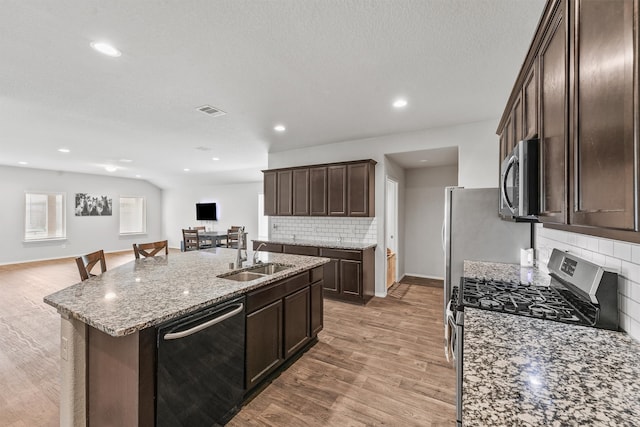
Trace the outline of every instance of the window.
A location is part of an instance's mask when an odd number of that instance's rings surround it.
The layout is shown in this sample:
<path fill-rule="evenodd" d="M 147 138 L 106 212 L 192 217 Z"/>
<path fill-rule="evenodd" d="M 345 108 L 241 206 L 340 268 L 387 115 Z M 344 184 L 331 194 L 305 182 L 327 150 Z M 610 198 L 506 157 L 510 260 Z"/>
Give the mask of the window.
<path fill-rule="evenodd" d="M 146 233 L 146 210 L 144 197 L 120 197 L 120 234 L 127 234 Z"/>
<path fill-rule="evenodd" d="M 29 192 L 25 194 L 25 226 L 24 241 L 31 241 L 53 239 L 66 239 L 65 203 L 65 193 Z"/>

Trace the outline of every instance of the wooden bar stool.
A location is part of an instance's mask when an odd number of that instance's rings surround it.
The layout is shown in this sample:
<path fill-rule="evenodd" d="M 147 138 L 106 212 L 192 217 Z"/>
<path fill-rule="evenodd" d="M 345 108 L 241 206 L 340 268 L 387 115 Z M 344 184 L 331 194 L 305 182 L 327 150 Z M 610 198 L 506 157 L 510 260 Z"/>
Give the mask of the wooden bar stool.
<path fill-rule="evenodd" d="M 140 259 L 140 255 L 147 257 L 152 257 L 157 255 L 160 251 L 164 250 L 165 255 L 168 255 L 168 240 L 154 242 L 150 243 L 134 244 L 133 245 L 134 254 L 136 259 Z"/>
<path fill-rule="evenodd" d="M 103 250 L 100 250 L 95 252 L 76 258 L 76 261 L 81 279 L 81 281 L 85 281 L 91 277 L 95 277 L 96 275 L 91 273 L 91 271 L 95 265 L 99 262 L 101 267 L 101 273 L 103 273 L 107 270 L 105 256 Z"/>

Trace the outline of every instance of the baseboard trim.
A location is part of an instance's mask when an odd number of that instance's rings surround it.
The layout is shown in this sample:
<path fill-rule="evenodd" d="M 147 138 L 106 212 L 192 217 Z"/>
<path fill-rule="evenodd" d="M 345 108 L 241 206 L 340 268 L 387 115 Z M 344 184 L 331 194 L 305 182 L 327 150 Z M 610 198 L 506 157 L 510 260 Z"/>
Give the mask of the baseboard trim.
<path fill-rule="evenodd" d="M 400 280 L 404 279 L 404 277 L 409 276 L 417 277 L 422 278 L 438 280 L 445 280 L 443 279 L 445 278 L 436 276 L 420 274 L 416 273 L 405 273 Z"/>

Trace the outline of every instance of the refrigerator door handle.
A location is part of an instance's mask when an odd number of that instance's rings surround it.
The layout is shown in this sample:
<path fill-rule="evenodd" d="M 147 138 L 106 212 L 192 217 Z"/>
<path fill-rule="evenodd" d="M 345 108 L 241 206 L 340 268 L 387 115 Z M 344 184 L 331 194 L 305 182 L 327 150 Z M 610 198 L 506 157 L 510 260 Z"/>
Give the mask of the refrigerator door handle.
<path fill-rule="evenodd" d="M 441 230 L 441 241 L 443 253 L 446 253 L 445 236 L 445 220 L 443 220 Z"/>

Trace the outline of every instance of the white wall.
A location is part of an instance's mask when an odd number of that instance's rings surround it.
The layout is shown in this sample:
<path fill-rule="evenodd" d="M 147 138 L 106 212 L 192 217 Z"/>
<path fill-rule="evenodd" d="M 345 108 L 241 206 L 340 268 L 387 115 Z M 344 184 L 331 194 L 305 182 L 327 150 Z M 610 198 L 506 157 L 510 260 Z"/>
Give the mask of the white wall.
<path fill-rule="evenodd" d="M 164 190 L 162 209 L 164 216 L 163 234 L 168 238 L 170 247 L 179 248 L 182 240 L 182 229 L 197 225 L 203 225 L 212 230 L 224 232 L 232 225 L 244 225 L 249 240 L 258 238 L 258 195 L 263 193 L 263 186 L 262 182 L 212 186 L 189 187 L 178 189 Z M 215 202 L 217 206 L 217 213 L 218 221 L 197 221 L 195 204 L 202 202 Z"/>
<path fill-rule="evenodd" d="M 458 166 L 445 166 L 414 169 L 406 170 L 406 219 L 405 249 L 406 257 L 406 274 L 415 276 L 444 279 L 444 255 L 441 242 L 444 213 L 444 187 L 457 185 L 458 171 Z"/>
<path fill-rule="evenodd" d="M 159 188 L 143 180 L 16 167 L 0 166 L 0 198 L 2 205 L 0 216 L 0 227 L 3 241 L 0 247 L 0 264 L 75 256 L 102 249 L 108 252 L 131 249 L 133 242 L 162 240 L 161 228 L 162 218 L 161 204 L 162 194 Z M 66 192 L 66 229 L 67 239 L 62 241 L 24 242 L 25 191 Z M 119 236 L 119 213 L 118 202 L 120 196 L 142 196 L 146 198 L 147 214 L 147 233 L 142 235 L 126 236 Z M 90 216 L 76 217 L 74 211 L 75 193 L 90 193 L 110 196 L 113 200 L 113 215 L 101 217 Z"/>
<path fill-rule="evenodd" d="M 614 270 L 619 273 L 618 298 L 620 327 L 636 340 L 640 341 L 640 245 L 631 243 L 551 229 L 543 228 L 542 224 L 537 224 L 535 228 L 536 232 L 536 246 L 539 266 L 547 264 L 553 248 L 564 250 L 598 264 Z"/>
<path fill-rule="evenodd" d="M 377 236 L 378 247 L 376 251 L 376 296 L 386 296 L 385 275 L 386 256 L 384 251 L 385 239 L 384 227 L 385 177 L 387 173 L 384 158 L 384 154 L 422 150 L 431 148 L 458 147 L 458 185 L 470 188 L 496 187 L 498 166 L 498 139 L 495 133 L 497 120 L 484 121 L 461 125 L 424 130 L 424 131 L 342 142 L 274 153 L 269 153 L 269 169 L 365 159 L 370 158 L 378 162 L 375 175 L 376 193 L 376 215 L 378 226 Z"/>

